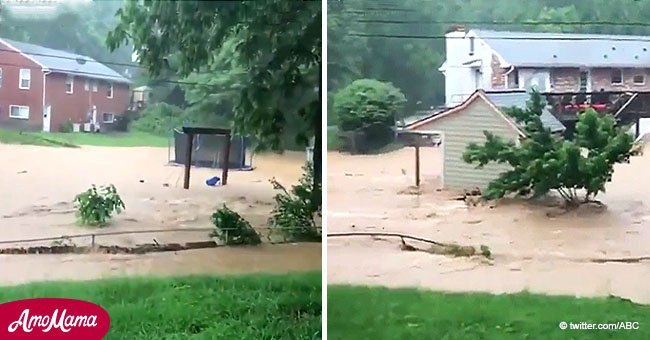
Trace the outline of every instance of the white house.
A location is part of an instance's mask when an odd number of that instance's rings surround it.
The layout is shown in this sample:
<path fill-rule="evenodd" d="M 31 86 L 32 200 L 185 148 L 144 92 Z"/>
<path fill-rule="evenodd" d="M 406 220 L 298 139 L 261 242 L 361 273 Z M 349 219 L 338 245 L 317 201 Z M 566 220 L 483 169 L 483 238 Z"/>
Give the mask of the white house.
<path fill-rule="evenodd" d="M 650 91 L 650 81 L 645 81 L 650 75 L 650 37 L 636 36 L 553 33 L 509 32 L 456 28 L 446 34 L 446 60 L 439 69 L 445 76 L 446 106 L 452 107 L 460 104 L 478 89 L 487 91 L 536 88 L 541 92 L 578 93 L 605 91 Z"/>

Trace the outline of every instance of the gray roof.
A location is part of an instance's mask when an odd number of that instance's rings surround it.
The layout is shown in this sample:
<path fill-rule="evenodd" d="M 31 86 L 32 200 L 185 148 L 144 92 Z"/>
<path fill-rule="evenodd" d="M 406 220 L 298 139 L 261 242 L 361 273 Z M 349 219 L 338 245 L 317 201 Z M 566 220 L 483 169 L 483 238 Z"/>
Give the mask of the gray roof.
<path fill-rule="evenodd" d="M 426 111 L 428 112 L 417 112 L 416 114 L 406 117 L 402 118 L 402 119 L 399 123 L 398 121 L 398 126 L 407 126 L 424 119 L 426 119 L 433 116 L 444 112 L 450 109 L 451 108 L 441 108 L 441 109 Z"/>
<path fill-rule="evenodd" d="M 523 67 L 542 67 L 546 66 L 561 67 L 629 67 L 633 68 L 640 67 L 644 68 L 650 65 L 650 37 L 644 36 L 611 35 L 589 34 L 547 33 L 513 32 L 482 30 L 472 30 L 479 38 L 483 40 L 493 49 L 504 58 L 506 62 L 514 66 Z"/>
<path fill-rule="evenodd" d="M 105 65 L 89 57 L 68 52 L 48 48 L 36 45 L 4 39 L 0 39 L 1 40 L 11 45 L 53 72 L 57 72 L 116 82 L 131 83 L 131 81 Z M 85 60 L 85 64 L 80 64 L 77 60 Z"/>
<path fill-rule="evenodd" d="M 528 93 L 521 91 L 516 92 L 498 93 L 486 93 L 486 96 L 492 103 L 501 108 L 517 107 L 523 109 L 525 109 L 530 98 Z M 563 132 L 566 128 L 555 116 L 546 109 L 545 108 L 540 117 L 543 125 L 547 128 L 551 130 L 551 132 Z"/>

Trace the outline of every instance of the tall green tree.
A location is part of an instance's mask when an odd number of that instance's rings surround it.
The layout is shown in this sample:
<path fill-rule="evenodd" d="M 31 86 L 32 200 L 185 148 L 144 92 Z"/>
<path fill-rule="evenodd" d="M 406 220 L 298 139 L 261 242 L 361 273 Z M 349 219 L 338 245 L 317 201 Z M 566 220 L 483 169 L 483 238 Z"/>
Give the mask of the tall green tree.
<path fill-rule="evenodd" d="M 252 134 L 265 145 L 275 149 L 282 149 L 282 137 L 289 116 L 300 116 L 308 129 L 297 131 L 295 138 L 305 143 L 310 136 L 315 138 L 314 155 L 314 186 L 320 188 L 322 151 L 321 146 L 320 78 L 322 37 L 321 30 L 321 1 L 288 1 L 278 0 L 244 1 L 172 1 L 153 0 L 149 1 L 129 1 L 118 11 L 119 23 L 107 37 L 109 48 L 114 49 L 131 42 L 139 53 L 140 61 L 154 77 L 164 68 L 163 58 L 174 52 L 179 56 L 179 74 L 183 77 L 212 66 L 225 42 L 234 36 L 242 37 L 235 47 L 241 65 L 247 72 L 247 82 L 241 91 L 234 113 L 234 128 L 239 132 Z M 320 191 L 315 191 L 314 204 L 320 205 Z"/>

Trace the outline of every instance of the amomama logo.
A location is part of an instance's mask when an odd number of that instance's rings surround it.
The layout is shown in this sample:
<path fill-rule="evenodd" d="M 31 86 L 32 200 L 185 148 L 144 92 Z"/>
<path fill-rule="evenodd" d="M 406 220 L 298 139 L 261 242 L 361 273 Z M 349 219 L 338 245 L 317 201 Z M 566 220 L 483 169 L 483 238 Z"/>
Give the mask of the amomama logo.
<path fill-rule="evenodd" d="M 107 312 L 101 307 L 93 303 L 79 300 L 59 298 L 37 298 L 16 301 L 0 304 L 0 339 L 5 340 L 21 339 L 32 340 L 80 339 L 89 340 L 101 340 L 107 333 L 110 326 L 110 318 Z"/>

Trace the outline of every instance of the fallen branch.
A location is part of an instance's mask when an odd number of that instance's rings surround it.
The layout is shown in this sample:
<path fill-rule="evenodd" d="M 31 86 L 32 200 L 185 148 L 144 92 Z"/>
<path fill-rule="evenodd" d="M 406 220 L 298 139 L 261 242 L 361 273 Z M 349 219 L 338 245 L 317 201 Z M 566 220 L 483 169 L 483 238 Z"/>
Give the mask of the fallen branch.
<path fill-rule="evenodd" d="M 134 247 L 124 247 L 115 245 L 109 246 L 102 245 L 90 246 L 62 245 L 25 247 L 13 248 L 0 248 L 0 254 L 8 255 L 35 254 L 85 254 L 89 253 L 112 254 L 142 254 L 156 252 L 162 252 L 179 251 L 195 249 L 199 249 L 214 248 L 219 246 L 215 241 L 206 241 L 204 242 L 190 242 L 183 244 L 176 243 L 164 244 L 155 243 L 149 244 L 141 244 Z"/>
<path fill-rule="evenodd" d="M 362 236 L 369 236 L 374 237 L 378 236 L 397 237 L 401 239 L 400 249 L 404 251 L 419 251 L 439 255 L 449 255 L 459 257 L 482 256 L 487 258 L 491 258 L 491 252 L 488 246 L 482 245 L 478 247 L 470 246 L 462 246 L 455 244 L 448 244 L 435 241 L 414 236 L 397 233 L 385 233 L 363 232 L 357 232 L 353 233 L 345 233 L 327 234 L 328 237 Z M 404 239 L 409 239 L 431 244 L 431 247 L 427 249 L 418 248 L 406 243 Z"/>
<path fill-rule="evenodd" d="M 398 237 L 404 239 L 409 239 L 426 243 L 440 245 L 445 245 L 442 243 L 431 240 L 409 235 L 398 233 L 391 233 L 369 232 L 356 232 L 352 233 L 348 232 L 349 233 L 333 233 L 327 234 L 327 237 L 339 237 L 362 236 L 377 236 L 394 237 Z"/>
<path fill-rule="evenodd" d="M 586 259 L 587 262 L 600 263 L 607 263 L 611 262 L 618 263 L 638 263 L 644 261 L 650 261 L 650 256 L 641 256 L 641 257 L 619 258 L 594 258 Z"/>

